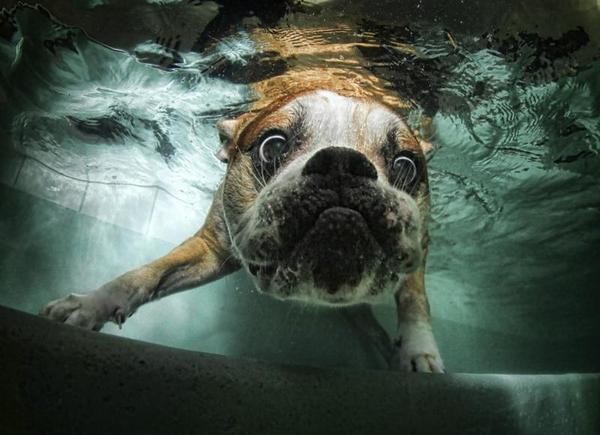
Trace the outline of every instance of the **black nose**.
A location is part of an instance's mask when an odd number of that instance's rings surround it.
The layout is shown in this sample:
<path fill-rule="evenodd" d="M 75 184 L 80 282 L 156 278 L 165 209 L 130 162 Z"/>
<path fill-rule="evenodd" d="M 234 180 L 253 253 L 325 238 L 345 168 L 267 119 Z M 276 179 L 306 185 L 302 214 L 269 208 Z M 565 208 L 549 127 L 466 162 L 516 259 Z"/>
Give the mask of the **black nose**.
<path fill-rule="evenodd" d="M 351 175 L 359 177 L 364 177 L 372 179 L 377 179 L 377 171 L 373 164 L 367 159 L 365 155 L 353 149 L 342 147 L 327 147 L 314 154 L 305 165 L 302 171 L 303 175 L 317 174 L 326 175 Z"/>

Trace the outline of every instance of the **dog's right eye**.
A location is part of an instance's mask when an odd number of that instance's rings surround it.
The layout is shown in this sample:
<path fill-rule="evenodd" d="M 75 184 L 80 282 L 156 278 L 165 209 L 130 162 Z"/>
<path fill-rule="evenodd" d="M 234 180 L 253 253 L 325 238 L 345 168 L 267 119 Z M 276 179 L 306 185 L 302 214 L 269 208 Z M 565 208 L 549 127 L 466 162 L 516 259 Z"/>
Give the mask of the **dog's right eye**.
<path fill-rule="evenodd" d="M 271 134 L 264 138 L 260 144 L 258 151 L 260 159 L 263 163 L 270 163 L 275 161 L 285 154 L 289 149 L 289 143 L 286 137 L 283 134 L 278 133 L 274 134 Z"/>

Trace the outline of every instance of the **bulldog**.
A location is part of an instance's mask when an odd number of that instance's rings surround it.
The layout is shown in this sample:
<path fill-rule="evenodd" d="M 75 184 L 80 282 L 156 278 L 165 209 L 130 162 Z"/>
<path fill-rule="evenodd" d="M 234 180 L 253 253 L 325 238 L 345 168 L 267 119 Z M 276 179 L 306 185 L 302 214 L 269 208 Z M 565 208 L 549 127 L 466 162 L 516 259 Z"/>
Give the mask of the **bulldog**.
<path fill-rule="evenodd" d="M 427 171 L 423 145 L 399 116 L 386 106 L 368 99 L 344 96 L 323 89 L 279 99 L 257 113 L 219 122 L 218 127 L 223 144 L 217 156 L 228 166 L 202 229 L 165 256 L 119 277 L 88 294 L 73 294 L 50 303 L 40 311 L 44 317 L 98 331 L 109 320 L 120 325 L 143 304 L 175 292 L 204 285 L 242 267 L 250 274 L 258 290 L 278 298 L 337 307 L 360 305 L 364 307 L 349 311 L 365 331 L 380 340 L 379 346 L 391 367 L 408 371 L 443 372 L 444 368 L 432 331 L 424 281 L 428 236 L 426 224 L 429 205 Z M 398 336 L 391 342 L 366 307 L 386 296 L 394 295 L 398 317 Z"/>
<path fill-rule="evenodd" d="M 267 75 L 246 66 L 247 74 L 256 73 L 251 83 L 259 97 L 246 115 L 217 123 L 222 145 L 216 156 L 228 167 L 201 230 L 165 256 L 129 272 L 87 294 L 73 294 L 45 305 L 40 314 L 54 320 L 98 331 L 109 320 L 120 325 L 143 304 L 178 291 L 198 287 L 242 268 L 250 274 L 258 290 L 277 298 L 342 308 L 349 321 L 369 336 L 393 370 L 442 373 L 445 368 L 433 335 L 424 279 L 428 241 L 427 222 L 429 207 L 428 181 L 425 155 L 432 146 L 415 135 L 396 111 L 409 105 L 392 91 L 393 87 L 369 70 L 360 51 L 378 46 L 375 41 L 369 42 L 347 23 L 330 30 L 303 23 L 281 30 L 255 29 L 251 38 L 264 49 Z M 393 294 L 397 309 L 397 336 L 392 340 L 373 315 L 369 305 Z M 272 58 L 285 63 L 285 71 L 277 70 L 267 63 Z M 400 45 L 398 49 L 411 51 L 410 46 Z"/>

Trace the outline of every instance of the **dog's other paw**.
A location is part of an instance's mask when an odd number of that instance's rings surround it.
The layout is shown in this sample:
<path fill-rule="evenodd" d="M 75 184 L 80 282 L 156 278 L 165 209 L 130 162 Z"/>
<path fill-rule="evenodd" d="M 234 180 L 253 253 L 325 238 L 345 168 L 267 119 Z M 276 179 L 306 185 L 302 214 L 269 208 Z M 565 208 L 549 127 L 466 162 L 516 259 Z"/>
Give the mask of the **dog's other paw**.
<path fill-rule="evenodd" d="M 445 373 L 444 365 L 439 354 L 435 355 L 429 354 L 408 355 L 400 350 L 391 358 L 390 367 L 393 370 L 408 372 L 433 373 Z"/>
<path fill-rule="evenodd" d="M 430 324 L 427 322 L 420 321 L 402 323 L 399 327 L 399 336 L 394 345 L 394 352 L 390 361 L 390 369 L 408 372 L 437 373 L 445 373 L 444 365 L 432 332 Z"/>
<path fill-rule="evenodd" d="M 129 316 L 133 314 L 138 306 L 151 299 L 153 289 L 155 289 L 161 274 L 150 268 L 140 268 L 124 274 L 92 292 L 85 294 L 72 294 L 66 297 L 52 301 L 40 310 L 40 315 L 56 321 L 93 330 L 100 330 L 106 322 L 111 321 L 121 326 Z"/>
<path fill-rule="evenodd" d="M 49 303 L 40 310 L 40 315 L 59 322 L 74 325 L 96 331 L 100 330 L 109 319 L 104 308 L 92 294 L 81 295 L 75 294 L 71 294 L 63 298 L 55 300 Z"/>

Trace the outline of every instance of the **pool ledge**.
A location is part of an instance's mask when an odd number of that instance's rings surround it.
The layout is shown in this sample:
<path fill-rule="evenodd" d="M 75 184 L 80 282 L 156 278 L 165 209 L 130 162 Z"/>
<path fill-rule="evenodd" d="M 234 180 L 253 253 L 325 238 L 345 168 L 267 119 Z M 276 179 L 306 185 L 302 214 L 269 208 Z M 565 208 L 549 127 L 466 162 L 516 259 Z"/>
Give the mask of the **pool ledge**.
<path fill-rule="evenodd" d="M 88 331 L 51 322 L 35 316 L 0 306 L 0 426 L 10 433 L 119 433 L 123 432 L 178 433 L 200 432 L 211 433 L 424 433 L 597 433 L 600 426 L 600 374 L 526 375 L 421 375 L 376 371 L 343 370 L 272 364 L 254 360 L 230 358 L 170 348 Z"/>

